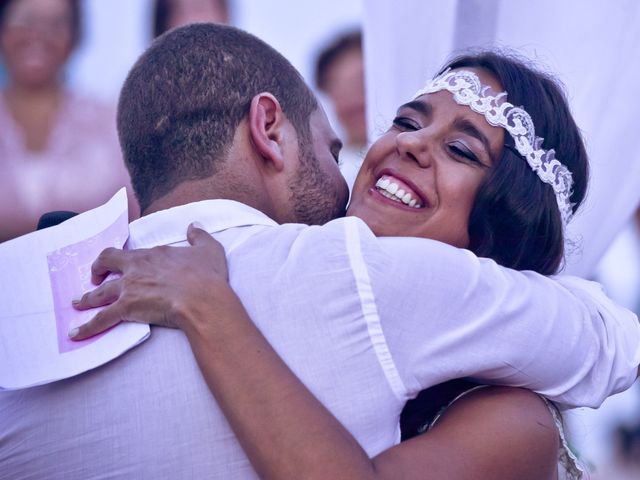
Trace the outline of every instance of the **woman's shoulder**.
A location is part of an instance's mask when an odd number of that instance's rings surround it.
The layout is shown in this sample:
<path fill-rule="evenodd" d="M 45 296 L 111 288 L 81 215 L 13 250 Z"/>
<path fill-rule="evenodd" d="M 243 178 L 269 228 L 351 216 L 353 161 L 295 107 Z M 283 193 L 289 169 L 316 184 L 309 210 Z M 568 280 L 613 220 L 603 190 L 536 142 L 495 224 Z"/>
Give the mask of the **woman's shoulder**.
<path fill-rule="evenodd" d="M 437 436 L 449 436 L 463 440 L 467 447 L 467 451 L 478 458 L 487 471 L 486 478 L 512 478 L 551 479 L 556 478 L 558 463 L 558 453 L 561 446 L 558 427 L 550 408 L 542 398 L 533 392 L 519 388 L 490 386 L 492 387 L 476 388 L 460 396 L 445 409 L 432 425 L 428 435 Z"/>
<path fill-rule="evenodd" d="M 482 423 L 491 423 L 499 427 L 509 426 L 517 429 L 523 433 L 528 429 L 535 435 L 544 432 L 553 433 L 550 437 L 557 443 L 558 431 L 552 414 L 546 402 L 537 394 L 528 390 L 514 387 L 486 386 L 482 388 L 475 387 L 460 395 L 445 409 L 434 423 L 434 427 L 446 421 L 447 417 L 455 416 L 471 421 L 471 417 L 480 418 Z"/>
<path fill-rule="evenodd" d="M 455 478 L 461 480 L 491 479 L 512 480 L 556 480 L 558 472 L 559 433 L 553 415 L 543 399 L 534 393 L 522 389 L 503 387 L 475 386 L 458 396 L 441 411 L 424 434 L 416 436 L 374 458 L 376 468 L 384 474 L 383 478 L 400 478 L 415 479 L 424 478 L 425 472 L 429 472 L 429 478 L 438 479 Z"/>

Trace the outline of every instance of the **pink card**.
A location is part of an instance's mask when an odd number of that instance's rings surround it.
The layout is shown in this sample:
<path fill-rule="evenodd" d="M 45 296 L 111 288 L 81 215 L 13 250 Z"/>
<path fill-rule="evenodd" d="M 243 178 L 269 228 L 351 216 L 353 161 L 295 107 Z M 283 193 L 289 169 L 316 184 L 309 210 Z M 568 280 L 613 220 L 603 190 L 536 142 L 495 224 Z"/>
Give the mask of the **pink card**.
<path fill-rule="evenodd" d="M 77 243 L 66 246 L 47 254 L 50 280 L 53 297 L 59 353 L 64 353 L 85 347 L 102 337 L 106 331 L 91 338 L 81 341 L 71 341 L 68 337 L 68 330 L 88 322 L 99 310 L 79 311 L 73 308 L 71 303 L 74 298 L 78 298 L 87 291 L 93 290 L 96 286 L 91 283 L 91 265 L 103 249 L 110 247 L 122 248 L 127 239 L 121 232 L 126 231 L 127 217 L 126 211 L 111 225 L 105 230 L 92 237 Z"/>

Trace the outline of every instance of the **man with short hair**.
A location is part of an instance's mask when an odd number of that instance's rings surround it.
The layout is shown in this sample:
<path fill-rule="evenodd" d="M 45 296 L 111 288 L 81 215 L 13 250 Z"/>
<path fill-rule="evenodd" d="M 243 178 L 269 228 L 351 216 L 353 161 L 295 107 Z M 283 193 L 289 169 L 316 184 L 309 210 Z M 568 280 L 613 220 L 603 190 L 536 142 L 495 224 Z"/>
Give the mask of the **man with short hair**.
<path fill-rule="evenodd" d="M 202 24 L 177 29 L 156 40 L 131 71 L 120 97 L 118 124 L 124 154 L 144 216 L 130 225 L 129 248 L 184 244 L 188 223 L 198 221 L 226 247 L 231 283 L 260 329 L 296 374 L 353 434 L 371 456 L 399 441 L 398 416 L 405 402 L 421 390 L 446 379 L 468 376 L 531 388 L 568 405 L 600 403 L 607 394 L 630 385 L 637 365 L 638 328 L 633 319 L 601 298 L 591 298 L 578 288 L 575 295 L 546 277 L 509 271 L 444 244 L 422 239 L 376 238 L 358 218 L 343 218 L 312 228 L 297 222 L 321 224 L 343 213 L 348 191 L 335 162 L 340 144 L 301 78 L 287 61 L 260 40 L 234 28 Z M 103 367 L 63 381 L 21 391 L 0 393 L 0 478 L 255 478 L 254 472 L 200 374 L 187 341 L 181 331 L 154 327 L 150 340 Z M 437 340 L 442 334 L 459 340 L 445 349 Z M 454 292 L 464 289 L 466 301 L 462 304 Z M 409 301 L 408 286 L 421 293 Z M 553 360 L 541 354 L 549 349 L 557 354 Z"/>
<path fill-rule="evenodd" d="M 194 188 L 193 198 L 181 199 L 181 203 L 208 198 L 232 198 L 258 208 L 279 223 L 294 222 L 312 224 L 322 224 L 343 214 L 348 194 L 335 166 L 341 144 L 331 129 L 313 94 L 287 60 L 265 44 L 232 28 L 209 29 L 205 32 L 218 43 L 203 41 L 204 30 L 192 29 L 171 36 L 171 49 L 158 48 L 168 41 L 161 41 L 144 53 L 130 74 L 119 100 L 118 129 L 125 159 L 142 212 L 146 214 L 174 205 L 176 195 L 182 195 L 190 188 Z M 246 124 L 246 118 L 251 108 L 267 123 L 278 113 L 289 122 L 282 131 L 284 144 L 300 161 L 300 170 L 277 158 L 272 162 L 273 174 L 257 180 L 257 169 L 247 162 L 241 162 L 250 152 L 229 152 L 238 128 L 255 129 L 258 124 Z M 263 138 L 264 143 L 254 145 L 264 155 L 282 155 L 270 138 Z M 265 135 L 271 135 L 281 124 L 269 124 Z M 261 187 L 279 190 L 268 199 Z M 319 141 L 311 141 L 313 128 Z M 285 175 L 274 175 L 285 168 Z M 270 94 L 253 98 L 264 91 Z"/>

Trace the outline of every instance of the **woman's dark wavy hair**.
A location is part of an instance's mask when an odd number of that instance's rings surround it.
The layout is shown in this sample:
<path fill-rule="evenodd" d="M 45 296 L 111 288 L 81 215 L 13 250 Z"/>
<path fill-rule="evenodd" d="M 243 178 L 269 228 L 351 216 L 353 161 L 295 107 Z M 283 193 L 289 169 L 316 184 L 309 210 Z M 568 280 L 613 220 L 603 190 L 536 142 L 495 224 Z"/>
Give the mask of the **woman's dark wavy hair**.
<path fill-rule="evenodd" d="M 71 21 L 72 43 L 74 48 L 77 47 L 81 40 L 82 36 L 82 13 L 81 0 L 68 0 L 71 10 Z M 20 0 L 0 0 L 0 31 L 4 25 L 6 13 L 10 5 Z"/>
<path fill-rule="evenodd" d="M 505 144 L 501 156 L 491 168 L 479 189 L 469 220 L 469 249 L 479 256 L 492 258 L 501 265 L 518 270 L 532 270 L 545 275 L 553 274 L 561 267 L 564 254 L 564 238 L 562 221 L 552 187 L 539 179 L 522 156 L 518 155 L 511 136 L 505 132 Z M 561 88 L 553 78 L 532 68 L 526 61 L 510 53 L 484 51 L 460 55 L 453 59 L 443 70 L 469 67 L 482 68 L 494 75 L 508 94 L 508 102 L 525 109 L 533 119 L 537 136 L 544 138 L 543 149 L 555 149 L 557 158 L 573 173 L 573 192 L 570 198 L 574 213 L 585 197 L 588 181 L 588 159 L 580 132 L 570 112 L 567 100 Z"/>

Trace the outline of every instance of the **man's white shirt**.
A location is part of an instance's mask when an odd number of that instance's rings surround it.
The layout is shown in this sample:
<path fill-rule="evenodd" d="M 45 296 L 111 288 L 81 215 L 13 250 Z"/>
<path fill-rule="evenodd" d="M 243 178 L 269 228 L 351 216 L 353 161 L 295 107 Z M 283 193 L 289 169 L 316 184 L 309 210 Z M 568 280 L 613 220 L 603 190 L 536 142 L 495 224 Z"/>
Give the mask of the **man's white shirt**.
<path fill-rule="evenodd" d="M 634 315 L 610 302 L 595 284 L 571 277 L 546 278 L 531 272 L 516 272 L 439 242 L 413 238 L 376 238 L 361 220 L 352 217 L 336 220 L 320 228 L 294 224 L 278 226 L 263 214 L 243 204 L 226 200 L 210 200 L 177 207 L 144 217 L 131 224 L 128 248 L 146 248 L 158 245 L 184 246 L 187 224 L 197 220 L 226 247 L 231 282 L 254 322 L 294 372 L 349 430 L 371 456 L 399 442 L 399 414 L 406 401 L 425 388 L 453 378 L 472 377 L 491 383 L 528 387 L 566 406 L 598 406 L 607 396 L 632 384 L 640 358 L 640 328 Z M 256 478 L 254 473 L 202 378 L 184 335 L 179 331 L 153 327 L 150 340 L 105 367 L 57 383 L 14 392 L 0 392 L 0 478 L 154 478 Z"/>

